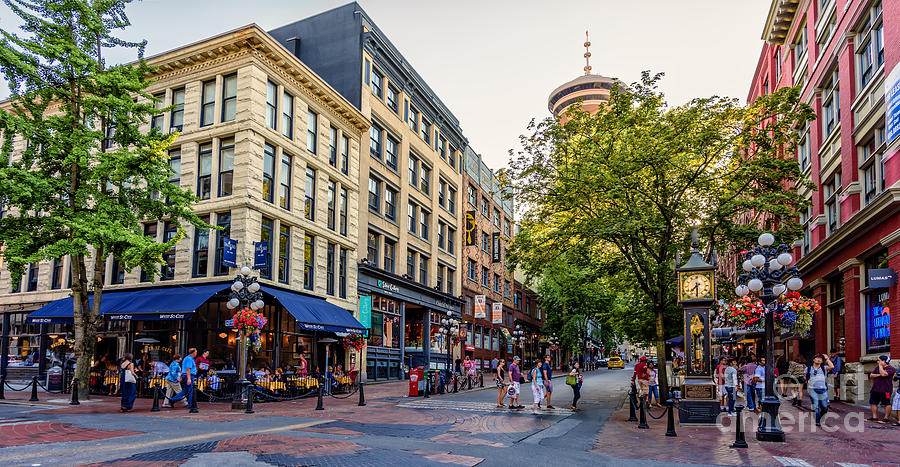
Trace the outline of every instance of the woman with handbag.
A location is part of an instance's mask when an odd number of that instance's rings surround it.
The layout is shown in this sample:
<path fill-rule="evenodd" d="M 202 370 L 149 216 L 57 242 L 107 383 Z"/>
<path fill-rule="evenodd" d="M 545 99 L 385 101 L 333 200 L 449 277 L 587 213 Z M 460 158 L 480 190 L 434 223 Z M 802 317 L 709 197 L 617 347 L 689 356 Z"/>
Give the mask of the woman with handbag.
<path fill-rule="evenodd" d="M 121 405 L 120 412 L 126 412 L 132 410 L 134 402 L 136 398 L 136 389 L 137 375 L 135 370 L 135 366 L 133 362 L 133 355 L 126 352 L 120 365 L 120 378 L 122 389 Z"/>
<path fill-rule="evenodd" d="M 577 408 L 577 403 L 581 396 L 580 390 L 583 380 L 583 376 L 580 372 L 580 365 L 577 361 L 573 363 L 573 367 L 566 379 L 566 384 L 572 388 L 573 392 L 573 400 L 571 409 L 576 412 L 581 410 Z"/>
<path fill-rule="evenodd" d="M 505 360 L 501 359 L 498 362 L 495 372 L 495 382 L 498 390 L 497 399 L 497 408 L 502 408 L 506 407 L 503 403 L 506 393 L 506 384 L 507 376 L 506 378 L 507 371 L 505 367 Z"/>

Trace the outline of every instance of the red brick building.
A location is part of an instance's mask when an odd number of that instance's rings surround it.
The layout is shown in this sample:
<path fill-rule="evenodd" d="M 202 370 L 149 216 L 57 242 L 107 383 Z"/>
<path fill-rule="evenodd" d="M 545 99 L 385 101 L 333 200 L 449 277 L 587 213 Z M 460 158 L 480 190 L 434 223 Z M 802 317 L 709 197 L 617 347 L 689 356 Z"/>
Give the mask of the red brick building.
<path fill-rule="evenodd" d="M 803 293 L 817 299 L 823 310 L 815 317 L 813 337 L 807 342 L 792 339 L 787 346 L 788 354 L 822 352 L 835 348 L 845 352 L 850 372 L 862 365 L 870 367 L 879 354 L 887 354 L 900 359 L 900 320 L 891 318 L 891 310 L 900 309 L 900 288 L 877 281 L 884 269 L 900 270 L 900 163 L 898 153 L 897 118 L 891 125 L 890 108 L 899 109 L 897 78 L 900 73 L 900 2 L 885 0 L 773 0 L 762 36 L 764 43 L 748 96 L 748 102 L 783 86 L 801 86 L 802 100 L 814 108 L 818 118 L 800 130 L 801 138 L 796 154 L 804 176 L 813 181 L 818 190 L 803 193 L 813 204 L 801 217 L 805 235 L 793 245 L 805 285 Z"/>

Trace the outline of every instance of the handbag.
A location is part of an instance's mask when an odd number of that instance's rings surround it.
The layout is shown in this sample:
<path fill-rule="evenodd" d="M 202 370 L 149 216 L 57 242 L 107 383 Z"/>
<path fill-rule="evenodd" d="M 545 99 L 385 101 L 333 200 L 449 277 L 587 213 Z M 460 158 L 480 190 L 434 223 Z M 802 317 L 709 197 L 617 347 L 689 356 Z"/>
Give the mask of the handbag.
<path fill-rule="evenodd" d="M 578 380 L 577 376 L 573 375 L 568 375 L 566 378 L 566 384 L 571 386 L 575 386 L 578 384 Z"/>

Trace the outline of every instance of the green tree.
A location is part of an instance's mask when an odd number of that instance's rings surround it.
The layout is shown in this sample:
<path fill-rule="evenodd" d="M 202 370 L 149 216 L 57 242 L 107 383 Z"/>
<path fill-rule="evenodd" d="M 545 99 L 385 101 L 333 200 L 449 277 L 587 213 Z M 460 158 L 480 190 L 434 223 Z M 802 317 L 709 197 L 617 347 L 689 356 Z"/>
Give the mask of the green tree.
<path fill-rule="evenodd" d="M 177 135 L 141 130 L 155 110 L 153 97 L 146 93 L 150 68 L 143 59 L 144 43 L 130 43 L 112 35 L 130 24 L 124 10 L 128 0 L 3 0 L 23 22 L 20 33 L 0 29 L 0 69 L 9 83 L 11 95 L 6 109 L 0 110 L 0 129 L 4 133 L 0 163 L 0 197 L 12 212 L 0 224 L 0 239 L 5 245 L 5 256 L 13 281 L 20 280 L 25 264 L 67 256 L 71 257 L 71 290 L 74 302 L 76 370 L 81 396 L 88 397 L 89 369 L 93 355 L 103 290 L 102 269 L 109 254 L 119 259 L 128 271 L 137 266 L 155 276 L 164 251 L 169 250 L 183 235 L 182 221 L 208 228 L 190 209 L 195 196 L 169 182 L 172 172 L 166 150 Z M 141 223 L 165 218 L 176 224 L 180 233 L 171 242 L 161 244 L 143 235 Z M 113 47 L 136 50 L 138 60 L 127 65 L 106 66 L 103 53 Z M 25 149 L 12 153 L 15 138 L 26 139 Z"/>
<path fill-rule="evenodd" d="M 784 89 L 745 108 L 735 100 L 717 97 L 695 99 L 680 107 L 669 107 L 656 86 L 661 76 L 644 73 L 642 81 L 625 88 L 613 88 L 608 105 L 593 115 L 573 108 L 563 120 L 549 119 L 529 126 L 531 134 L 522 137 L 523 150 L 513 155 L 510 172 L 521 204 L 529 207 L 522 220 L 523 231 L 512 244 L 510 259 L 534 273 L 563 252 L 580 250 L 614 257 L 628 270 L 619 283 L 625 287 L 629 312 L 638 317 L 631 332 L 643 337 L 648 326 L 661 353 L 667 336 L 681 333 L 681 315 L 675 297 L 674 259 L 677 251 L 687 251 L 690 227 L 700 225 L 708 249 L 728 250 L 734 242 L 760 226 L 760 220 L 768 220 L 795 237 L 798 213 L 806 206 L 795 184 L 801 173 L 792 152 L 782 150 L 796 145 L 796 128 L 812 118 L 811 108 L 799 103 L 797 89 Z M 660 382 L 665 392 L 668 378 L 663 364 L 660 369 Z"/>

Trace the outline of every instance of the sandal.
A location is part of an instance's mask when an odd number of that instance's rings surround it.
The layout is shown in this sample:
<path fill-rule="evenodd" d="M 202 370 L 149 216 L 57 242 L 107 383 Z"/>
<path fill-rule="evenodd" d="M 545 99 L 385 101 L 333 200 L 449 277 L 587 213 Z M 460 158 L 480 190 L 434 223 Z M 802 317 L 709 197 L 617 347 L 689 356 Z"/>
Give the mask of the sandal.
<path fill-rule="evenodd" d="M 879 422 L 880 420 L 881 419 L 870 417 L 866 419 L 866 421 L 875 422 Z"/>

